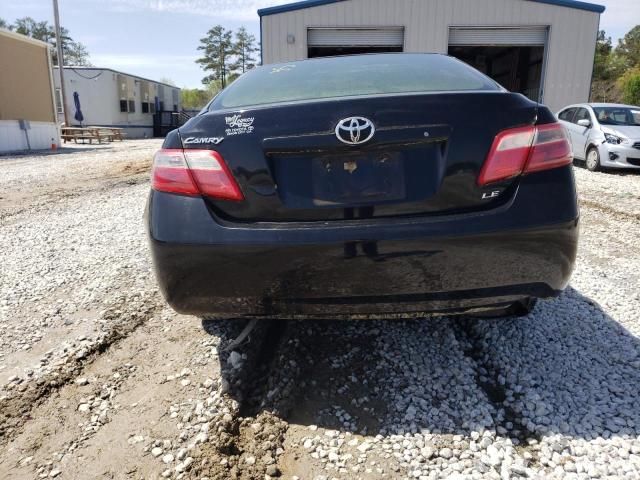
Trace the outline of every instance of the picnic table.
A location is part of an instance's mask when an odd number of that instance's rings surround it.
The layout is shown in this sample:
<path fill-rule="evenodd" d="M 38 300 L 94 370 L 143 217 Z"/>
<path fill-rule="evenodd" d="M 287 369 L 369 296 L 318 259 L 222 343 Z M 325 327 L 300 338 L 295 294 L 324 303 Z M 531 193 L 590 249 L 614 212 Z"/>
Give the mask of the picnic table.
<path fill-rule="evenodd" d="M 61 136 L 64 142 L 72 140 L 77 144 L 79 140 L 84 144 L 87 140 L 91 145 L 94 140 L 101 144 L 103 140 L 109 142 L 117 140 L 122 141 L 126 135 L 122 128 L 112 127 L 88 126 L 90 127 L 61 127 L 62 134 Z"/>
<path fill-rule="evenodd" d="M 118 140 L 122 141 L 127 134 L 123 132 L 123 128 L 113 127 L 102 127 L 96 126 L 98 127 L 88 127 L 97 130 L 99 135 L 106 137 L 109 141 L 113 141 Z"/>

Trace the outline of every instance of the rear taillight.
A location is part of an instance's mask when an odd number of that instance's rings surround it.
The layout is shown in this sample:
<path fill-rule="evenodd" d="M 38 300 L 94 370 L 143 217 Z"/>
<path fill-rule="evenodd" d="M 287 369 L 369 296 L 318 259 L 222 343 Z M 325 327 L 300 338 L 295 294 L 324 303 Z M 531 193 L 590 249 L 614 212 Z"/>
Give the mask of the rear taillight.
<path fill-rule="evenodd" d="M 539 125 L 536 128 L 536 135 L 531 154 L 525 169 L 525 173 L 535 172 L 559 167 L 571 164 L 573 160 L 572 150 L 564 127 L 558 123 Z"/>
<path fill-rule="evenodd" d="M 157 152 L 154 157 L 152 175 L 152 188 L 158 191 L 191 195 L 198 195 L 200 194 L 189 171 L 183 151 L 178 149 L 162 149 Z"/>
<path fill-rule="evenodd" d="M 223 159 L 218 152 L 210 150 L 201 150 L 161 149 L 155 154 L 154 159 L 152 177 L 152 188 L 158 191 L 188 195 L 203 195 L 220 199 L 240 201 L 245 198 Z"/>
<path fill-rule="evenodd" d="M 488 184 L 512 178 L 521 174 L 550 169 L 571 164 L 573 159 L 569 142 L 564 127 L 558 123 L 515 128 L 500 132 L 495 138 L 489 153 L 478 178 L 478 185 L 482 186 Z"/>

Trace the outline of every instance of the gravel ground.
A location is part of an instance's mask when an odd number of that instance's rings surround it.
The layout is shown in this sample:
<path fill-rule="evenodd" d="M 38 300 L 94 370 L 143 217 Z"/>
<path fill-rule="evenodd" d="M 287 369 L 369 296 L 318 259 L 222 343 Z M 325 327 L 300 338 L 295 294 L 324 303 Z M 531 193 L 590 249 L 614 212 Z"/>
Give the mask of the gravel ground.
<path fill-rule="evenodd" d="M 160 142 L 150 140 L 95 147 L 70 147 L 54 155 L 0 157 L 0 362 L 0 478 L 198 478 L 377 479 L 640 478 L 640 291 L 640 257 L 636 248 L 640 227 L 640 174 L 593 173 L 575 168 L 582 204 L 582 235 L 577 268 L 570 288 L 556 300 L 541 302 L 530 316 L 496 321 L 453 318 L 406 321 L 340 322 L 336 321 L 262 322 L 243 345 L 230 352 L 224 349 L 243 327 L 238 321 L 210 322 L 172 312 L 158 294 L 151 271 L 142 221 L 150 157 Z"/>

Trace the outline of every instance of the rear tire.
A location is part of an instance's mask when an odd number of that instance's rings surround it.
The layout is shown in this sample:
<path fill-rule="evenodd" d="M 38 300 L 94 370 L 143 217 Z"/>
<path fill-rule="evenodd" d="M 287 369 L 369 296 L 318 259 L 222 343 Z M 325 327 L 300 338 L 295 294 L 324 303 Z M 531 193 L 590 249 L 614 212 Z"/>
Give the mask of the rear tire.
<path fill-rule="evenodd" d="M 589 171 L 595 172 L 601 169 L 600 157 L 598 149 L 594 147 L 590 147 L 587 151 L 586 160 L 585 159 L 586 166 Z"/>

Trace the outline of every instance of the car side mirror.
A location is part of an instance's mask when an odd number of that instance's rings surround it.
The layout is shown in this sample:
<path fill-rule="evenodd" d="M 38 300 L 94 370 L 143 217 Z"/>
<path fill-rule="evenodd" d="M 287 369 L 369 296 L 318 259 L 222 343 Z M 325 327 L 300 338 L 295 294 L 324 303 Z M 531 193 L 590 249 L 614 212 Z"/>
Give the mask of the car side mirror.
<path fill-rule="evenodd" d="M 579 125 L 586 128 L 590 128 L 592 125 L 590 120 L 586 119 L 581 119 L 576 123 Z"/>

